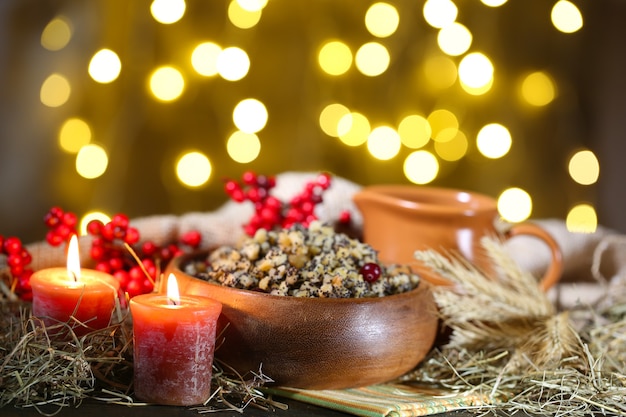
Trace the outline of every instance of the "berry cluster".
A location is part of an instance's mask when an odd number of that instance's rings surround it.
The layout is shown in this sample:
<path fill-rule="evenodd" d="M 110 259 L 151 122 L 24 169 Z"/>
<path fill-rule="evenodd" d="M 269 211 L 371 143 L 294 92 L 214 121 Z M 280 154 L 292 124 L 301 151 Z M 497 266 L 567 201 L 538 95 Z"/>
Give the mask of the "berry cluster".
<path fill-rule="evenodd" d="M 58 246 L 66 242 L 68 242 L 71 236 L 77 234 L 77 226 L 78 220 L 76 214 L 69 212 L 65 212 L 59 207 L 53 206 L 44 217 L 44 223 L 49 229 L 46 235 L 46 241 L 52 246 Z"/>
<path fill-rule="evenodd" d="M 13 278 L 12 286 L 16 295 L 25 300 L 29 301 L 33 298 L 30 284 L 30 278 L 33 273 L 33 269 L 28 267 L 32 260 L 32 256 L 22 244 L 21 240 L 16 237 L 4 237 L 0 235 L 0 254 L 6 255 L 6 260 L 10 273 Z"/>
<path fill-rule="evenodd" d="M 154 288 L 154 283 L 161 267 L 166 265 L 171 259 L 185 252 L 184 245 L 192 249 L 197 249 L 201 242 L 201 234 L 196 231 L 190 231 L 183 235 L 179 242 L 159 246 L 151 241 L 144 241 L 137 249 L 132 246 L 137 245 L 140 239 L 139 230 L 129 225 L 129 218 L 123 214 L 117 214 L 112 217 L 110 222 L 104 224 L 100 221 L 96 220 L 91 221 L 87 227 L 88 233 L 93 236 L 90 256 L 96 263 L 95 269 L 111 274 L 120 282 L 120 286 L 131 298 L 137 295 L 152 292 Z M 141 263 L 141 266 L 128 251 L 127 246 L 131 248 Z"/>
<path fill-rule="evenodd" d="M 115 215 L 106 224 L 98 220 L 92 220 L 87 226 L 87 233 L 93 237 L 90 252 L 90 257 L 95 263 L 95 269 L 111 274 L 120 282 L 121 289 L 128 293 L 129 297 L 153 291 L 155 281 L 161 267 L 166 265 L 172 258 L 183 253 L 187 247 L 190 250 L 197 249 L 201 242 L 201 234 L 196 231 L 190 231 L 183 235 L 178 243 L 171 243 L 160 246 L 150 241 L 146 241 L 140 244 L 140 233 L 136 228 L 131 226 L 127 215 L 119 213 Z M 58 207 L 53 207 L 44 217 L 44 222 L 49 229 L 45 239 L 51 246 L 58 246 L 68 241 L 70 236 L 76 233 L 77 217 L 74 213 L 64 211 Z M 141 263 L 141 266 L 127 248 L 130 247 Z"/>
<path fill-rule="evenodd" d="M 278 228 L 287 228 L 297 223 L 307 226 L 317 218 L 314 211 L 317 204 L 323 201 L 322 193 L 331 186 L 331 176 L 326 173 L 321 173 L 313 180 L 306 183 L 303 190 L 286 204 L 270 194 L 270 190 L 277 184 L 275 178 L 257 174 L 251 171 L 246 171 L 242 176 L 241 182 L 230 179 L 225 181 L 225 190 L 232 200 L 238 202 L 250 201 L 254 204 L 255 210 L 248 223 L 244 225 L 244 230 L 247 235 L 252 236 L 260 229 L 272 230 Z"/>

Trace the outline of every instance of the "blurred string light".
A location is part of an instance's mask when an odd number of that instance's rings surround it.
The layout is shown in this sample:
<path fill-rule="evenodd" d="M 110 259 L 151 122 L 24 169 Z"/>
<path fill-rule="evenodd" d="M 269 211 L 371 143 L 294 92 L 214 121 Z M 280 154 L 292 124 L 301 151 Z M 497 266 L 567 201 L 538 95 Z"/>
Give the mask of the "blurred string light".
<path fill-rule="evenodd" d="M 90 61 L 88 68 L 88 72 L 94 81 L 104 84 L 109 83 L 117 79 L 121 71 L 121 62 L 117 54 L 113 51 L 109 49 L 102 49 L 95 54 Z"/>
<path fill-rule="evenodd" d="M 459 56 L 468 51 L 472 43 L 472 35 L 468 28 L 462 24 L 457 22 L 450 23 L 439 30 L 437 41 L 440 49 L 449 56 Z"/>
<path fill-rule="evenodd" d="M 523 221 L 527 219 L 531 216 L 533 207 L 532 198 L 525 190 L 515 187 L 507 189 L 501 193 L 497 200 L 497 206 L 499 214 L 502 216 L 504 220 L 515 223 Z"/>
<path fill-rule="evenodd" d="M 84 146 L 90 143 L 92 136 L 91 128 L 87 122 L 79 118 L 69 118 L 64 122 L 59 131 L 58 141 L 60 148 L 69 153 L 75 154 Z"/>
<path fill-rule="evenodd" d="M 479 52 L 475 52 L 464 56 L 459 64 L 458 72 L 460 81 L 463 88 L 470 94 L 482 94 L 488 90 L 493 82 L 494 67 L 489 58 L 485 55 Z"/>
<path fill-rule="evenodd" d="M 150 11 L 154 19 L 158 22 L 164 24 L 170 24 L 178 22 L 185 14 L 186 4 L 184 0 L 153 0 L 150 7 Z"/>
<path fill-rule="evenodd" d="M 451 24 L 456 20 L 458 13 L 458 9 L 455 3 L 450 0 L 426 0 L 423 7 L 423 16 L 428 24 L 435 28 L 440 29 Z"/>
<path fill-rule="evenodd" d="M 551 12 L 551 19 L 553 24 L 556 29 L 564 33 L 573 33 L 579 31 L 583 26 L 583 18 L 581 13 L 577 6 L 567 0 L 559 0 L 554 5 Z"/>
<path fill-rule="evenodd" d="M 492 7 L 497 7 L 501 6 L 507 2 L 507 0 L 481 0 L 482 3 L 487 6 Z"/>
<path fill-rule="evenodd" d="M 368 9 L 365 16 L 365 26 L 369 33 L 378 38 L 385 38 L 394 34 L 398 28 L 400 17 L 396 8 L 392 5 L 387 3 L 379 2 L 371 5 Z"/>
<path fill-rule="evenodd" d="M 232 0 L 229 4 L 227 13 L 230 21 L 235 27 L 242 29 L 249 29 L 257 25 L 261 18 L 264 5 L 256 1 L 240 1 Z"/>
<path fill-rule="evenodd" d="M 58 51 L 64 48 L 68 44 L 71 39 L 73 31 L 70 21 L 63 16 L 58 16 L 51 20 L 46 26 L 42 32 L 41 39 L 41 45 L 46 49 L 50 51 Z"/>
<path fill-rule="evenodd" d="M 352 52 L 346 44 L 340 41 L 329 41 L 322 46 L 318 54 L 318 62 L 322 70 L 329 75 L 337 76 L 346 73 L 351 67 L 353 60 Z"/>
<path fill-rule="evenodd" d="M 104 174 L 108 165 L 108 155 L 104 148 L 96 144 L 89 144 L 82 147 L 76 155 L 75 165 L 77 173 L 84 178 L 89 179 L 98 178 Z"/>
<path fill-rule="evenodd" d="M 508 129 L 503 125 L 496 123 L 491 123 L 481 128 L 477 135 L 477 139 L 476 141 L 479 152 L 486 157 L 492 159 L 497 159 L 502 157 L 508 153 L 512 145 L 512 138 Z"/>
<path fill-rule="evenodd" d="M 565 221 L 567 230 L 574 233 L 593 233 L 597 230 L 598 222 L 597 214 L 593 206 L 589 204 L 583 203 L 571 208 L 566 217 Z"/>
<path fill-rule="evenodd" d="M 339 137 L 338 127 L 340 120 L 345 116 L 350 115 L 350 110 L 345 106 L 341 104 L 337 103 L 333 103 L 326 106 L 320 113 L 319 119 L 319 123 L 320 127 L 325 134 L 332 137 Z"/>
<path fill-rule="evenodd" d="M 388 160 L 398 157 L 402 146 L 412 151 L 404 160 L 403 171 L 408 180 L 417 184 L 426 184 L 435 180 L 439 173 L 439 161 L 457 161 L 466 156 L 469 146 L 468 136 L 461 129 L 461 123 L 451 110 L 436 108 L 427 117 L 417 113 L 407 115 L 398 123 L 397 130 L 387 124 L 372 129 L 369 117 L 338 103 L 332 103 L 323 108 L 319 115 L 319 126 L 324 133 L 351 147 L 366 145 L 368 151 L 375 159 Z M 479 52 L 468 53 L 474 42 L 472 32 L 458 20 L 459 9 L 453 0 L 425 0 L 422 11 L 425 22 L 437 31 L 437 50 L 431 49 L 419 63 L 419 87 L 437 91 L 451 88 L 458 81 L 464 92 L 471 95 L 481 95 L 490 91 L 494 83 L 494 65 L 489 57 Z M 354 65 L 360 73 L 368 77 L 381 76 L 389 69 L 392 57 L 387 46 L 380 42 L 366 42 L 354 52 L 347 43 L 339 39 L 329 39 L 318 48 L 317 61 L 322 72 L 332 76 L 344 76 Z M 237 129 L 226 141 L 229 158 L 238 163 L 248 163 L 257 159 L 261 151 L 261 142 L 256 134 L 266 126 L 269 110 L 258 99 L 244 99 L 233 109 L 233 121 Z M 246 51 L 237 47 L 222 48 L 219 44 L 207 41 L 197 44 L 190 57 L 193 70 L 204 78 L 218 76 L 227 81 L 239 81 L 248 75 L 251 63 Z M 76 153 L 77 172 L 85 178 L 95 178 L 106 171 L 109 157 L 104 149 L 92 143 L 92 131 L 87 121 L 70 117 L 59 130 L 59 145 L 65 152 Z M 183 93 L 188 81 L 181 69 L 172 65 L 156 68 L 149 77 L 149 91 L 156 100 L 168 102 L 177 100 Z M 537 107 L 546 106 L 557 97 L 556 83 L 548 72 L 537 71 L 522 77 L 518 90 L 524 103 Z M 377 2 L 370 5 L 364 15 L 365 27 L 369 34 L 380 39 L 391 38 L 397 31 L 401 22 L 399 10 L 391 3 Z M 511 134 L 505 126 L 494 123 L 482 128 L 476 135 L 477 148 L 485 158 L 501 158 L 510 151 L 512 144 Z M 188 187 L 199 187 L 210 179 L 212 167 L 207 157 L 199 152 L 190 152 L 176 162 L 176 173 L 181 183 Z M 258 25 L 268 0 L 230 0 L 226 14 L 231 25 L 240 29 L 248 29 Z M 104 49 L 93 55 L 88 68 L 89 75 L 98 83 L 109 83 L 117 79 L 121 71 L 121 62 L 115 51 Z M 591 151 L 580 151 L 569 160 L 569 173 L 573 181 L 583 186 L 596 183 L 599 173 L 599 163 Z M 526 218 L 532 211 L 532 200 L 526 191 L 512 187 L 499 197 L 499 209 L 509 220 Z M 42 30 L 41 45 L 49 51 L 62 50 L 72 39 L 73 29 L 69 19 L 58 15 Z M 63 75 L 56 73 L 49 76 L 42 85 L 40 93 L 41 102 L 48 107 L 60 107 L 68 101 L 72 91 L 69 81 Z M 567 0 L 557 0 L 550 15 L 554 27 L 564 33 L 572 33 L 582 29 L 582 15 L 576 6 Z M 185 0 L 153 0 L 149 9 L 156 22 L 167 24 L 178 22 L 186 14 Z M 500 7 L 507 0 L 481 0 L 487 7 Z M 570 213 L 585 212 L 584 204 L 572 209 Z"/>
<path fill-rule="evenodd" d="M 193 151 L 183 154 L 178 160 L 176 164 L 176 175 L 180 182 L 186 187 L 193 188 L 199 187 L 207 183 L 211 175 L 212 169 L 211 161 L 202 152 Z"/>
<path fill-rule="evenodd" d="M 431 183 L 437 176 L 439 171 L 439 163 L 436 157 L 430 152 L 426 150 L 418 150 L 409 154 L 405 159 L 403 165 L 403 172 L 407 179 L 413 183 L 420 185 Z"/>
<path fill-rule="evenodd" d="M 241 131 L 236 131 L 227 139 L 227 152 L 233 161 L 243 164 L 249 163 L 255 160 L 259 156 L 261 149 L 261 143 L 257 135 L 253 133 L 248 133 Z"/>
<path fill-rule="evenodd" d="M 233 2 L 237 3 L 241 8 L 247 11 L 252 12 L 260 11 L 266 7 L 269 1 L 265 0 L 234 0 Z"/>
<path fill-rule="evenodd" d="M 236 47 L 228 47 L 221 51 L 217 58 L 216 67 L 219 74 L 223 79 L 230 81 L 237 81 L 243 79 L 248 73 L 250 66 L 250 61 L 246 52 L 240 48 Z"/>
<path fill-rule="evenodd" d="M 268 119 L 268 113 L 264 104 L 258 100 L 250 98 L 240 101 L 235 107 L 233 114 L 233 120 L 236 127 L 245 133 L 257 133 L 265 127 Z"/>
<path fill-rule="evenodd" d="M 583 185 L 590 185 L 596 183 L 599 177 L 600 168 L 598 159 L 592 151 L 586 150 L 582 150 L 575 153 L 569 160 L 568 169 L 569 174 L 576 183 Z"/>
<path fill-rule="evenodd" d="M 367 137 L 367 149 L 373 157 L 379 160 L 389 160 L 395 157 L 399 152 L 401 148 L 401 142 L 400 137 L 394 129 L 388 126 L 380 126 L 373 129 Z"/>
<path fill-rule="evenodd" d="M 520 89 L 520 93 L 524 101 L 533 106 L 537 106 L 538 107 L 547 105 L 555 99 L 557 93 L 555 84 L 550 75 L 542 71 L 538 71 L 527 75 L 522 81 Z"/>
<path fill-rule="evenodd" d="M 149 79 L 149 87 L 150 91 L 157 100 L 165 102 L 169 102 L 178 99 L 183 93 L 185 86 L 185 81 L 181 72 L 176 68 L 169 66 L 164 66 L 156 69 L 151 75 Z"/>
<path fill-rule="evenodd" d="M 98 220 L 104 224 L 110 222 L 111 218 L 106 214 L 102 212 L 98 211 L 90 211 L 82 216 L 79 223 L 79 234 L 83 236 L 88 234 L 87 229 L 89 223 L 94 220 Z"/>
<path fill-rule="evenodd" d="M 390 54 L 385 46 L 377 42 L 369 42 L 364 44 L 356 51 L 355 64 L 358 70 L 364 75 L 372 77 L 380 75 L 386 71 L 390 63 Z"/>
<path fill-rule="evenodd" d="M 351 112 L 343 116 L 338 122 L 337 129 L 339 139 L 346 145 L 355 147 L 363 144 L 367 142 L 371 129 L 371 125 L 366 116 L 358 112 Z"/>
<path fill-rule="evenodd" d="M 398 126 L 398 131 L 402 144 L 408 148 L 413 149 L 418 149 L 427 145 L 430 140 L 432 133 L 432 129 L 427 119 L 421 115 L 414 114 L 406 116 L 402 119 Z"/>
<path fill-rule="evenodd" d="M 69 99 L 71 92 L 71 85 L 65 76 L 57 73 L 52 73 L 43 83 L 40 90 L 40 100 L 45 106 L 52 107 L 59 107 L 65 104 Z"/>
<path fill-rule="evenodd" d="M 197 73 L 203 76 L 210 77 L 218 74 L 217 63 L 218 57 L 222 50 L 222 49 L 218 44 L 211 42 L 204 42 L 197 45 L 194 49 L 191 56 L 191 62 L 192 66 Z"/>

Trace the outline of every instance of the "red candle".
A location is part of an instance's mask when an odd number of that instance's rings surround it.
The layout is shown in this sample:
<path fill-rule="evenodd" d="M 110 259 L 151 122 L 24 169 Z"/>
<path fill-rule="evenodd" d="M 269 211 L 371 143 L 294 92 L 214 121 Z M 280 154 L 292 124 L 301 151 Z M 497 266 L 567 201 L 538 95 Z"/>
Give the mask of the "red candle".
<path fill-rule="evenodd" d="M 48 268 L 35 272 L 31 278 L 33 297 L 32 312 L 33 316 L 41 318 L 47 326 L 66 322 L 73 327 L 74 332 L 78 335 L 82 335 L 90 331 L 106 327 L 110 324 L 111 316 L 118 298 L 119 282 L 111 275 L 98 271 L 80 268 L 77 238 L 73 236 L 68 247 L 67 268 Z"/>
<path fill-rule="evenodd" d="M 211 396 L 211 381 L 217 321 L 222 309 L 221 303 L 206 297 L 194 296 L 179 296 L 175 276 L 169 275 L 167 294 L 146 294 L 133 297 L 130 301 L 130 306 L 133 323 L 134 345 L 134 390 L 138 399 L 154 403 L 174 405 L 194 405 L 203 403 Z"/>

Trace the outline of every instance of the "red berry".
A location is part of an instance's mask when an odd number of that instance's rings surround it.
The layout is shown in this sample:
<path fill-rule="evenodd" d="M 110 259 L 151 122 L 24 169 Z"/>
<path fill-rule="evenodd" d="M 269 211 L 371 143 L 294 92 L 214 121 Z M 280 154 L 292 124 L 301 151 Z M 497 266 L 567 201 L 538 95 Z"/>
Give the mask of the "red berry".
<path fill-rule="evenodd" d="M 141 281 L 145 276 L 144 272 L 142 270 L 139 266 L 133 266 L 129 271 L 129 277 L 131 281 Z"/>
<path fill-rule="evenodd" d="M 256 185 L 257 183 L 257 174 L 252 171 L 247 171 L 242 174 L 242 180 L 245 184 L 250 185 Z"/>
<path fill-rule="evenodd" d="M 62 220 L 63 224 L 72 229 L 75 229 L 78 220 L 76 214 L 69 212 L 65 212 L 62 218 Z"/>
<path fill-rule="evenodd" d="M 243 202 L 245 199 L 245 194 L 243 190 L 239 189 L 235 190 L 230 194 L 230 195 L 232 199 L 236 202 Z"/>
<path fill-rule="evenodd" d="M 359 272 L 363 277 L 365 281 L 372 283 L 378 280 L 382 273 L 381 267 L 375 263 L 367 263 L 363 265 Z"/>
<path fill-rule="evenodd" d="M 92 220 L 88 223 L 87 228 L 87 232 L 90 234 L 95 236 L 100 234 L 103 224 L 100 220 Z"/>
<path fill-rule="evenodd" d="M 112 271 L 117 271 L 123 269 L 124 263 L 122 259 L 117 257 L 115 258 L 110 258 L 108 262 L 110 267 Z"/>
<path fill-rule="evenodd" d="M 202 237 L 200 233 L 194 229 L 183 234 L 181 238 L 181 242 L 186 245 L 196 248 L 200 245 Z"/>
<path fill-rule="evenodd" d="M 344 210 L 340 213 L 339 218 L 339 222 L 343 224 L 347 224 L 351 222 L 351 214 L 349 210 Z"/>
<path fill-rule="evenodd" d="M 126 291 L 131 299 L 134 296 L 142 294 L 143 289 L 142 282 L 143 281 L 137 280 L 132 280 L 130 281 L 129 281 L 126 287 Z"/>
<path fill-rule="evenodd" d="M 115 226 L 110 222 L 106 224 L 101 228 L 101 236 L 106 240 L 112 242 L 115 238 Z"/>
<path fill-rule="evenodd" d="M 126 231 L 126 236 L 125 234 L 124 240 L 127 244 L 132 245 L 138 242 L 140 238 L 139 230 L 133 227 L 128 227 Z"/>
<path fill-rule="evenodd" d="M 156 252 L 158 249 L 157 245 L 151 241 L 146 241 L 142 246 L 142 251 L 144 255 L 149 256 L 153 256 Z"/>
<path fill-rule="evenodd" d="M 10 254 L 15 254 L 19 255 L 21 253 L 22 249 L 22 244 L 19 238 L 15 237 L 9 237 L 4 239 L 4 241 L 3 245 L 5 253 Z"/>
<path fill-rule="evenodd" d="M 126 229 L 128 227 L 129 223 L 129 217 L 124 214 L 119 213 L 117 214 L 116 214 L 112 217 L 111 222 L 114 226 L 114 227 L 118 227 L 122 229 Z"/>
<path fill-rule="evenodd" d="M 321 188 L 325 190 L 329 188 L 331 184 L 331 176 L 327 173 L 322 173 L 317 177 L 316 182 Z"/>
<path fill-rule="evenodd" d="M 99 262 L 98 264 L 97 262 L 95 269 L 102 272 L 109 273 L 110 275 L 111 271 L 112 273 L 111 268 L 108 262 Z"/>
<path fill-rule="evenodd" d="M 52 229 L 46 233 L 46 241 L 52 246 L 59 246 L 64 241 L 62 237 L 56 232 L 56 229 Z"/>
<path fill-rule="evenodd" d="M 101 261 L 105 259 L 106 255 L 106 250 L 103 246 L 99 246 L 93 245 L 92 246 L 90 250 L 90 255 L 93 260 L 97 261 Z"/>
<path fill-rule="evenodd" d="M 113 273 L 114 278 L 119 282 L 122 289 L 126 289 L 127 286 L 130 281 L 130 278 L 128 272 L 124 270 L 118 270 Z"/>

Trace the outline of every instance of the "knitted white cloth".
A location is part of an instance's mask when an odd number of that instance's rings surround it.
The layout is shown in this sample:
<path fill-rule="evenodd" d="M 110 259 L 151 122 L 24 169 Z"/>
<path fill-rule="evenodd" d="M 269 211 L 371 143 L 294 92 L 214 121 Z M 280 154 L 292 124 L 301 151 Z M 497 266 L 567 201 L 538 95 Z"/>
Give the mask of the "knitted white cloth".
<path fill-rule="evenodd" d="M 563 221 L 556 219 L 546 219 L 533 221 L 548 231 L 558 243 L 563 253 L 564 273 L 561 283 L 549 292 L 555 301 L 566 307 L 579 302 L 590 303 L 606 297 L 608 287 L 611 293 L 622 290 L 626 281 L 626 237 L 601 227 L 594 233 L 586 234 L 569 232 Z M 142 240 L 150 240 L 158 244 L 175 241 L 188 230 L 198 230 L 203 236 L 201 247 L 206 248 L 211 246 L 233 244 L 243 236 L 243 224 L 254 212 L 250 203 L 237 203 L 229 201 L 217 210 L 210 212 L 192 212 L 180 216 L 160 215 L 131 219 L 131 224 L 139 230 Z M 333 177 L 331 186 L 324 194 L 322 203 L 317 206 L 316 214 L 322 221 L 335 222 L 342 211 L 347 210 L 351 213 L 354 228 L 360 230 L 363 221 L 360 213 L 351 198 L 362 186 L 339 177 Z M 550 263 L 550 254 L 546 246 L 535 238 L 524 236 L 519 236 L 505 243 L 505 247 L 512 257 L 520 266 L 540 277 Z M 315 178 L 316 173 L 296 172 L 287 172 L 276 176 L 277 184 L 271 193 L 284 202 L 302 190 L 305 183 Z M 37 242 L 26 246 L 33 256 L 33 266 L 35 270 L 51 266 L 65 265 L 65 255 L 62 248 L 54 248 L 43 242 Z M 80 241 L 82 265 L 89 265 L 90 237 L 82 237 Z"/>

